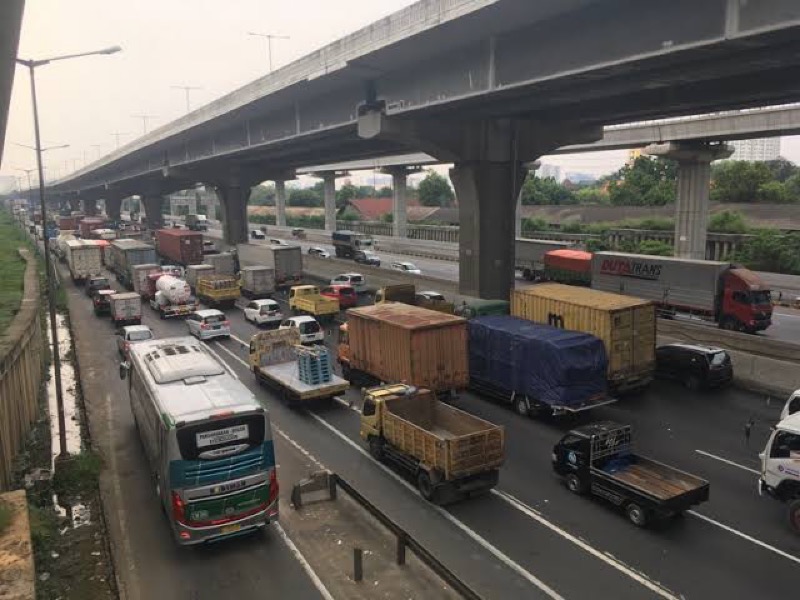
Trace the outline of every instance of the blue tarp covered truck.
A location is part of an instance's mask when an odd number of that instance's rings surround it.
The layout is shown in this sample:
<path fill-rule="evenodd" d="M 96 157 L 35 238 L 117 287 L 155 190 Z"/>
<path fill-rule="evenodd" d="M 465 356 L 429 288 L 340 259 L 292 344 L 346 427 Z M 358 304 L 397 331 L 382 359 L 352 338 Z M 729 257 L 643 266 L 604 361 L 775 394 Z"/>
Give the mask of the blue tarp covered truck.
<path fill-rule="evenodd" d="M 468 322 L 470 387 L 479 393 L 496 398 L 511 405 L 522 415 L 533 416 L 578 412 L 615 402 L 608 395 L 606 374 L 608 361 L 603 341 L 589 334 L 560 329 L 509 316 L 488 316 L 474 319 Z"/>

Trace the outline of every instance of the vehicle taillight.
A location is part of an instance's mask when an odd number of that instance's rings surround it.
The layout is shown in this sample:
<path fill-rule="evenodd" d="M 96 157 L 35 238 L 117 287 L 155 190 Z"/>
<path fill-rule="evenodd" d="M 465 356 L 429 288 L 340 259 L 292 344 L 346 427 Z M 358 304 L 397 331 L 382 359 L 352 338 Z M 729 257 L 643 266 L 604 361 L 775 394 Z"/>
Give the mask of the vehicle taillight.
<path fill-rule="evenodd" d="M 279 486 L 277 476 L 277 470 L 274 466 L 270 474 L 269 485 L 269 504 L 271 504 L 277 499 L 279 491 Z"/>
<path fill-rule="evenodd" d="M 200 325 L 200 329 L 203 330 L 207 330 L 209 327 L 209 325 L 205 323 L 203 323 Z"/>
<path fill-rule="evenodd" d="M 130 342 L 125 342 L 124 347 L 125 351 L 128 351 L 130 347 Z"/>
<path fill-rule="evenodd" d="M 229 320 L 225 320 L 222 324 L 224 325 L 222 326 L 228 327 L 230 326 L 230 322 Z"/>
<path fill-rule="evenodd" d="M 173 491 L 171 496 L 172 498 L 172 503 L 173 516 L 178 523 L 186 524 L 185 509 L 185 505 L 183 501 L 178 493 Z"/>

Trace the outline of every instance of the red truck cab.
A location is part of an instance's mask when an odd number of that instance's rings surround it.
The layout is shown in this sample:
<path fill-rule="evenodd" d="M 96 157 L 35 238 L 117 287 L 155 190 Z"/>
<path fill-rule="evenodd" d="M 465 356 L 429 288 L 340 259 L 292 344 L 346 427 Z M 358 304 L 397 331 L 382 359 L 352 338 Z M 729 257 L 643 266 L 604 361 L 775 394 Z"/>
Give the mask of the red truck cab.
<path fill-rule="evenodd" d="M 723 288 L 718 319 L 720 328 L 753 333 L 767 329 L 771 324 L 771 319 L 773 310 L 770 291 L 764 282 L 756 273 L 744 268 L 733 268 L 723 274 Z"/>
<path fill-rule="evenodd" d="M 356 307 L 357 306 L 358 298 L 356 290 L 352 286 L 346 285 L 333 285 L 323 288 L 320 292 L 322 296 L 339 300 L 340 308 L 344 309 Z"/>

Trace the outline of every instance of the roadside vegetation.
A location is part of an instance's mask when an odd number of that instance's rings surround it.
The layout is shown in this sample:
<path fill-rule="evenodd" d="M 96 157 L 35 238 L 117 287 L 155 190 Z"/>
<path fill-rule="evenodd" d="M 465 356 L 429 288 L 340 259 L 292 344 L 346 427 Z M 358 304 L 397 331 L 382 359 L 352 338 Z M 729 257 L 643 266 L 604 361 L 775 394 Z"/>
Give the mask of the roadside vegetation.
<path fill-rule="evenodd" d="M 22 231 L 14 224 L 12 216 L 8 211 L 3 209 L 0 214 L 0 336 L 4 333 L 19 309 L 23 293 L 23 281 L 26 264 L 19 254 L 18 249 L 22 246 L 28 246 L 29 242 Z"/>

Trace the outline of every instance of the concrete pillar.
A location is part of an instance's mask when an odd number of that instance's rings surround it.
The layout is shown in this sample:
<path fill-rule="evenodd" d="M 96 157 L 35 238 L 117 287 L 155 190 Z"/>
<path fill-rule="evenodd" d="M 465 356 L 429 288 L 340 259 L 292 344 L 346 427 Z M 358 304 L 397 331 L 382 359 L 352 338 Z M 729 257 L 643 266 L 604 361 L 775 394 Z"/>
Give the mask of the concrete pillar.
<path fill-rule="evenodd" d="M 393 237 L 404 238 L 407 236 L 407 171 L 398 171 L 392 174 L 393 182 Z"/>
<path fill-rule="evenodd" d="M 324 190 L 325 229 L 327 231 L 334 231 L 336 228 L 336 176 L 335 172 L 327 172 L 323 174 Z"/>
<path fill-rule="evenodd" d="M 276 179 L 275 183 L 276 224 L 278 227 L 286 227 L 286 192 L 285 181 L 281 179 Z"/>
<path fill-rule="evenodd" d="M 121 219 L 121 214 L 122 198 L 107 198 L 105 201 L 106 207 L 106 211 L 108 219 L 112 221 L 119 222 Z"/>
<path fill-rule="evenodd" d="M 161 229 L 163 226 L 163 220 L 162 209 L 164 201 L 164 197 L 159 193 L 148 193 L 141 196 L 141 202 L 145 215 L 145 224 L 148 229 L 152 230 Z"/>
<path fill-rule="evenodd" d="M 70 198 L 68 201 L 70 211 L 72 212 L 76 212 L 81 210 L 81 203 L 79 199 L 77 198 Z"/>
<path fill-rule="evenodd" d="M 96 216 L 98 212 L 97 209 L 97 203 L 95 199 L 85 198 L 81 200 L 82 206 L 83 211 L 86 216 Z"/>
<path fill-rule="evenodd" d="M 514 283 L 515 221 L 515 207 L 526 172 L 520 163 L 479 161 L 479 162 L 456 163 L 449 173 L 458 199 L 460 215 L 459 258 L 460 292 L 465 295 L 489 299 L 508 299 Z"/>
<path fill-rule="evenodd" d="M 232 180 L 220 185 L 215 186 L 216 194 L 221 207 L 223 238 L 226 243 L 232 245 L 247 243 L 248 239 L 248 230 L 247 207 L 252 187 L 249 182 L 245 182 Z"/>
<path fill-rule="evenodd" d="M 654 144 L 645 149 L 648 154 L 672 159 L 678 161 L 678 179 L 674 255 L 680 258 L 703 260 L 706 256 L 706 245 L 709 210 L 710 165 L 712 161 L 731 157 L 734 148 L 725 144 L 712 144 L 705 142 L 672 142 L 665 144 Z"/>

